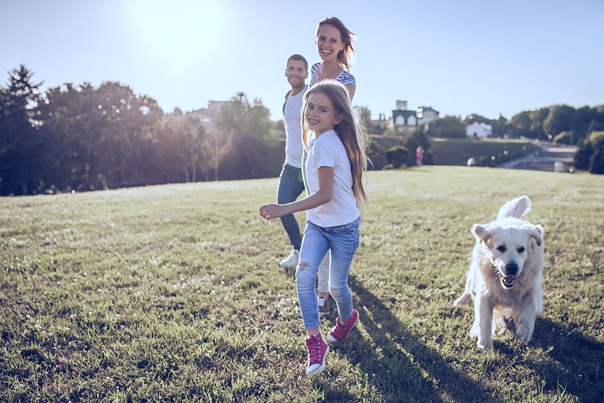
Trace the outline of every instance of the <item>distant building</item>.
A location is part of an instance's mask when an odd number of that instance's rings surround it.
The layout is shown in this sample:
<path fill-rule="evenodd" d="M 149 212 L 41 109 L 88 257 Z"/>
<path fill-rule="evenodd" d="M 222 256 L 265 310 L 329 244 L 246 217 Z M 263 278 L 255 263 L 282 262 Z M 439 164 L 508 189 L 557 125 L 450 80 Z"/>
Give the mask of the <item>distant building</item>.
<path fill-rule="evenodd" d="M 208 101 L 208 108 L 202 108 L 198 110 L 192 111 L 190 113 L 200 118 L 203 126 L 208 127 L 212 127 L 217 116 L 222 106 L 227 101 Z"/>
<path fill-rule="evenodd" d="M 426 125 L 426 129 L 439 119 L 439 112 L 435 110 L 430 107 L 420 106 L 417 110 L 416 114 L 418 119 L 418 124 L 422 124 Z"/>
<path fill-rule="evenodd" d="M 429 107 L 421 106 L 414 110 L 409 110 L 407 104 L 407 100 L 396 100 L 396 108 L 392 112 L 392 118 L 388 125 L 389 128 L 394 128 L 400 131 L 413 131 L 422 125 L 426 130 L 439 119 L 439 112 Z"/>
<path fill-rule="evenodd" d="M 492 126 L 483 122 L 479 123 L 475 122 L 469 125 L 468 124 L 466 131 L 468 136 L 479 138 L 482 138 L 492 136 L 493 133 Z"/>

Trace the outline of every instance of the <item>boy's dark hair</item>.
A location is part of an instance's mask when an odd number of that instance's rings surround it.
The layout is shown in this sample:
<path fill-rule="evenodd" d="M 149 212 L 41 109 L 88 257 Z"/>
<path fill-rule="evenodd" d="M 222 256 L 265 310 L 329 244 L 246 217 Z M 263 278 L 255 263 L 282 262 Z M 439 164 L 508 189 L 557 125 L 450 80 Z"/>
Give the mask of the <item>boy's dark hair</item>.
<path fill-rule="evenodd" d="M 303 61 L 305 66 L 305 69 L 308 70 L 308 63 L 306 59 L 302 56 L 298 54 L 294 54 L 288 59 L 286 65 L 288 65 L 290 60 L 301 61 Z"/>

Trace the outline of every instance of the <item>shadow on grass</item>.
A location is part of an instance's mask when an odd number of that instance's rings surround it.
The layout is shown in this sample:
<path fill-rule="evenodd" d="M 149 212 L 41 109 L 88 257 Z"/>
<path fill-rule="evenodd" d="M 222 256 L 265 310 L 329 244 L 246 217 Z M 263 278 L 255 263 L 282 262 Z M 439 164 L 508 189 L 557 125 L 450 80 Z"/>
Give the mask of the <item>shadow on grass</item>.
<path fill-rule="evenodd" d="M 563 390 L 568 394 L 578 397 L 580 401 L 589 402 L 604 402 L 604 344 L 593 339 L 586 337 L 579 331 L 573 330 L 572 325 L 566 326 L 548 319 L 539 318 L 536 323 L 534 336 L 528 348 L 542 348 L 552 360 L 540 361 L 527 361 L 523 363 L 533 370 L 546 382 L 544 390 L 554 392 Z M 519 353 L 499 344 L 497 347 L 502 353 L 518 359 L 522 359 Z"/>
<path fill-rule="evenodd" d="M 343 344 L 338 350 L 347 356 L 351 363 L 360 367 L 372 380 L 373 385 L 382 393 L 384 399 L 388 401 L 449 401 L 464 402 L 469 401 L 480 402 L 487 401 L 494 402 L 498 401 L 484 386 L 461 373 L 434 350 L 426 345 L 418 336 L 411 333 L 381 301 L 353 277 L 349 276 L 349 285 L 355 296 L 362 323 L 377 348 L 370 347 L 360 336 L 358 331 L 353 331 L 351 343 Z"/>

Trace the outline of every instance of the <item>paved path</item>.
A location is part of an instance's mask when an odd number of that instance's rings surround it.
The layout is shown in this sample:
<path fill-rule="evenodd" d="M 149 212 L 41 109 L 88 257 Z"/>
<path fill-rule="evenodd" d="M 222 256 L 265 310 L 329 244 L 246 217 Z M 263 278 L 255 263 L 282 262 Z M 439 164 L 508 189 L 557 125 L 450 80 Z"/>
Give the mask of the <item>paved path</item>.
<path fill-rule="evenodd" d="M 559 145 L 555 145 L 551 143 L 542 142 L 541 149 L 525 157 L 499 165 L 500 168 L 515 169 L 521 169 L 538 170 L 554 172 L 555 170 L 554 164 L 558 161 L 566 165 L 561 171 L 565 172 L 568 168 L 568 165 L 572 163 L 574 155 L 578 148 L 577 146 Z"/>

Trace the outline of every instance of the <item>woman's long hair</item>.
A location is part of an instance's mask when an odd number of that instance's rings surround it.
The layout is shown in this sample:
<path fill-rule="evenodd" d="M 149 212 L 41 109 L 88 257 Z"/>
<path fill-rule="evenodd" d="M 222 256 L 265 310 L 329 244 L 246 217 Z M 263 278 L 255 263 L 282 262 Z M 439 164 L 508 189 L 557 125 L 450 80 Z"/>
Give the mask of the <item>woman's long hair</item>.
<path fill-rule="evenodd" d="M 353 46 L 353 39 L 354 33 L 346 28 L 342 21 L 335 17 L 327 17 L 319 22 L 317 28 L 316 37 L 318 38 L 320 28 L 325 25 L 330 25 L 335 27 L 340 32 L 342 41 L 345 45 L 343 50 L 338 53 L 338 65 L 350 73 L 354 62 L 355 52 Z"/>
<path fill-rule="evenodd" d="M 368 143 L 366 134 L 363 125 L 359 123 L 359 115 L 353 112 L 348 92 L 344 85 L 334 80 L 325 80 L 314 85 L 308 90 L 304 96 L 304 104 L 302 118 L 302 131 L 304 146 L 308 150 L 309 136 L 309 132 L 313 132 L 309 129 L 306 119 L 306 111 L 308 104 L 310 95 L 314 93 L 322 93 L 328 97 L 332 103 L 334 108 L 336 118 L 340 118 L 340 123 L 334 126 L 334 130 L 344 145 L 350 164 L 353 183 L 352 188 L 358 207 L 362 214 L 368 203 L 367 197 L 363 183 L 364 176 L 367 170 L 367 156 L 366 152 Z"/>

